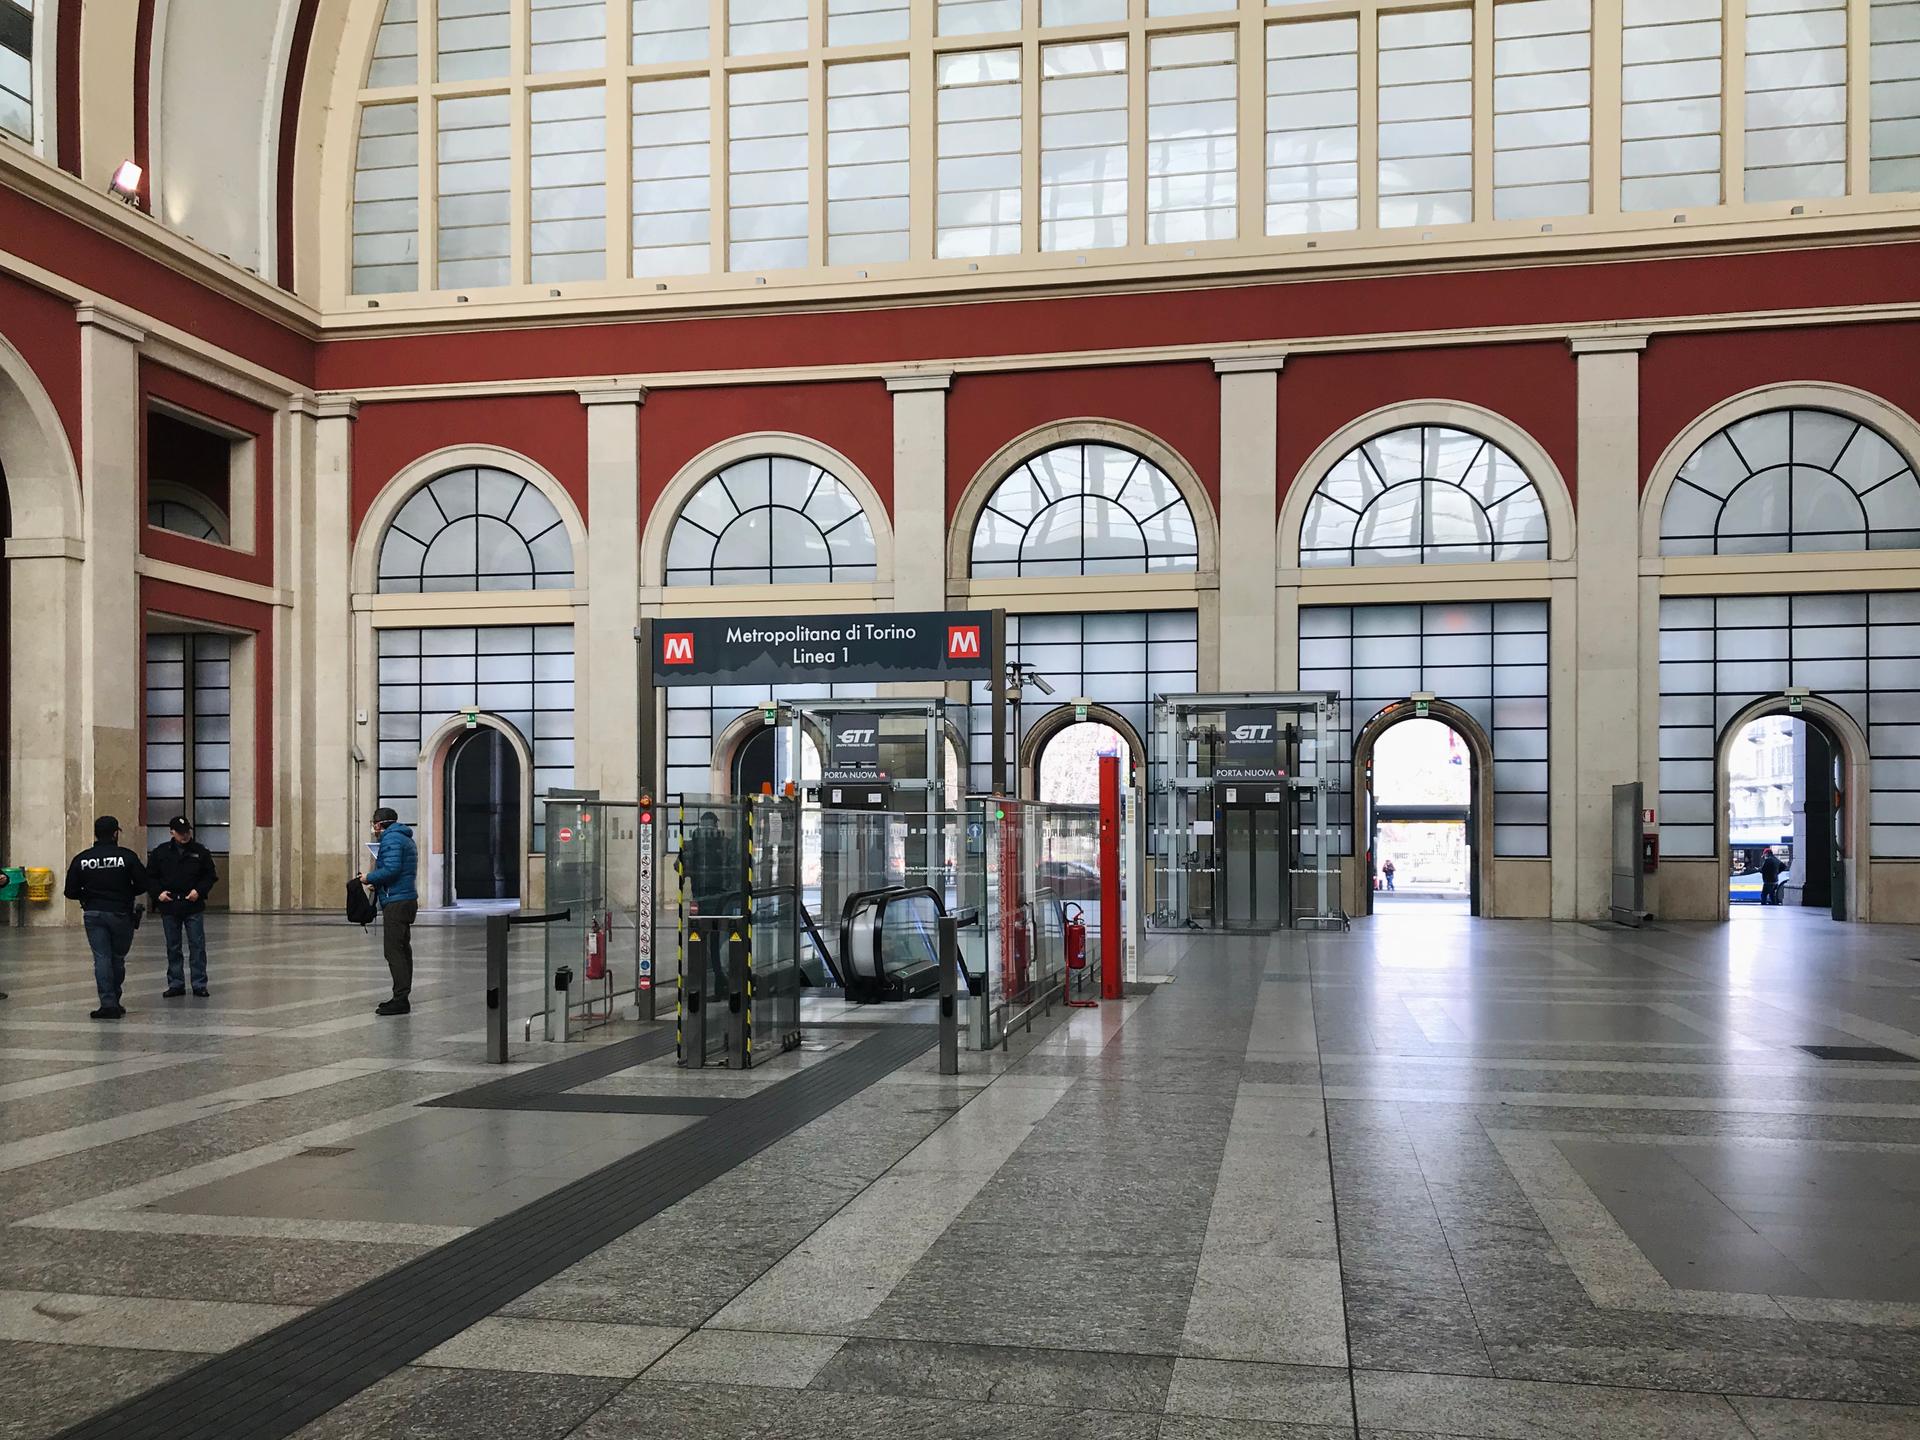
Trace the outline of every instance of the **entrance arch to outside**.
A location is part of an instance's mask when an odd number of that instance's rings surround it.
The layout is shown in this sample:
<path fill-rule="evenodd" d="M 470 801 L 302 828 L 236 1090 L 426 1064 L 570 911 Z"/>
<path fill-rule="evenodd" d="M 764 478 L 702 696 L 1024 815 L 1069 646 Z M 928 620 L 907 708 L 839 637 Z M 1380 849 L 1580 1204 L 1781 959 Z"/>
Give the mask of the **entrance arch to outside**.
<path fill-rule="evenodd" d="M 1481 916 L 1497 913 L 1494 902 L 1492 787 L 1492 741 L 1472 715 L 1448 701 L 1429 701 L 1425 717 L 1416 714 L 1412 702 L 1398 702 L 1370 720 L 1356 738 L 1353 765 L 1353 834 L 1358 863 L 1358 903 L 1351 908 L 1356 917 L 1375 914 L 1373 882 L 1376 860 L 1373 854 L 1375 752 L 1381 737 L 1398 724 L 1422 718 L 1440 723 L 1460 737 L 1468 749 L 1470 772 L 1467 830 L 1470 874 L 1470 914 Z"/>
<path fill-rule="evenodd" d="M 453 837 L 448 833 L 449 789 L 456 749 L 471 738 L 464 715 L 450 716 L 423 743 L 417 774 L 417 822 L 415 838 L 419 853 L 423 908 L 442 908 L 457 902 L 448 885 Z M 478 727 L 498 731 L 511 751 L 517 772 L 517 892 L 520 897 L 528 896 L 530 887 L 533 818 L 532 755 L 526 739 L 502 717 L 482 710 L 477 717 Z"/>
<path fill-rule="evenodd" d="M 1057 767 L 1070 750 L 1056 750 L 1050 766 L 1047 753 L 1054 742 L 1084 726 L 1090 731 L 1104 730 L 1117 737 L 1121 747 L 1119 753 L 1123 763 L 1121 781 L 1123 788 L 1133 788 L 1144 770 L 1146 753 L 1141 737 L 1124 716 L 1106 706 L 1089 704 L 1086 720 L 1080 720 L 1071 705 L 1061 705 L 1044 712 L 1029 725 L 1021 747 L 1017 794 L 1024 797 L 1054 800 L 1045 790 L 1051 772 L 1058 777 Z M 1081 801 L 1061 796 L 1057 803 L 1098 804 L 1096 752 L 1084 756 L 1092 775 L 1084 789 L 1087 798 Z M 1064 743 L 1077 744 L 1078 736 Z M 1056 778 L 1054 784 L 1069 783 Z"/>
<path fill-rule="evenodd" d="M 1733 715 L 1722 729 L 1716 750 L 1715 779 L 1716 858 L 1720 877 L 1716 885 L 1718 919 L 1730 920 L 1731 901 L 1727 879 L 1731 869 L 1731 751 L 1736 740 L 1751 722 L 1775 715 L 1790 715 L 1819 730 L 1840 760 L 1837 802 L 1843 809 L 1836 833 L 1843 847 L 1841 888 L 1846 918 L 1863 922 L 1871 920 L 1870 847 L 1870 758 L 1865 734 L 1846 710 L 1818 696 L 1805 696 L 1796 714 L 1781 695 L 1758 699 Z"/>
<path fill-rule="evenodd" d="M 1089 705 L 1087 719 L 1080 720 L 1071 706 L 1060 706 L 1046 712 L 1029 727 L 1022 749 L 1019 793 L 1048 803 L 1098 804 L 1097 758 L 1110 743 L 1122 762 L 1121 782 L 1124 789 L 1134 786 L 1144 766 L 1144 748 L 1133 726 L 1119 713 L 1100 705 Z"/>

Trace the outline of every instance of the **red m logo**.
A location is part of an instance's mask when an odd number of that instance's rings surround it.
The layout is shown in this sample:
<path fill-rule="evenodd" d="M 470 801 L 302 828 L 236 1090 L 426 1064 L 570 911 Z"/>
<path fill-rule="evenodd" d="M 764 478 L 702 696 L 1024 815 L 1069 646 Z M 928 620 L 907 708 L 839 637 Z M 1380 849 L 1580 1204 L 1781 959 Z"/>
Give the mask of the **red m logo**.
<path fill-rule="evenodd" d="M 676 632 L 663 634 L 662 664 L 694 664 L 694 646 L 692 633 Z"/>
<path fill-rule="evenodd" d="M 982 652 L 979 626 L 975 625 L 965 626 L 950 626 L 947 649 L 947 659 L 980 659 Z"/>

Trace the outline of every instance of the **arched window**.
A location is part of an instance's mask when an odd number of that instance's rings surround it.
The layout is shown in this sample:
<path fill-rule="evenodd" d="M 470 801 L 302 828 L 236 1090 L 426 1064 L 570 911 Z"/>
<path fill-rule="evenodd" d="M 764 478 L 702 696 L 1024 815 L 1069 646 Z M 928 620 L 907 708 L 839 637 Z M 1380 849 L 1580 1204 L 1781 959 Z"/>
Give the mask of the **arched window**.
<path fill-rule="evenodd" d="M 1878 430 L 1849 416 L 1808 407 L 1768 411 L 1739 421 L 1714 434 L 1681 466 L 1662 509 L 1660 551 L 1668 556 L 1740 555 L 1920 547 L 1920 487 L 1912 461 Z"/>
<path fill-rule="evenodd" d="M 866 513 L 847 486 L 822 468 L 802 459 L 761 455 L 729 465 L 703 482 L 681 510 L 669 538 L 665 576 L 669 585 L 741 585 L 872 580 L 877 578 L 876 545 Z"/>
<path fill-rule="evenodd" d="M 510 472 L 489 467 L 469 467 L 448 472 L 426 483 L 405 502 L 391 523 L 381 545 L 378 584 L 381 593 L 417 593 L 570 588 L 574 582 L 571 539 L 553 503 L 532 483 Z"/>
<path fill-rule="evenodd" d="M 1050 448 L 1018 466 L 995 487 L 978 517 L 972 543 L 971 574 L 977 578 L 1192 572 L 1198 569 L 1198 541 L 1193 513 L 1172 479 L 1145 457 L 1113 444 L 1076 442 Z"/>
<path fill-rule="evenodd" d="M 224 539 L 216 522 L 196 506 L 183 501 L 168 499 L 149 501 L 147 509 L 148 526 L 223 545 Z"/>
<path fill-rule="evenodd" d="M 1321 480 L 1308 507 L 1301 533 L 1302 566 L 1392 565 L 1547 560 L 1549 532 L 1540 495 L 1519 462 L 1495 443 L 1471 432 L 1447 426 L 1419 425 L 1384 433 L 1350 450 Z"/>

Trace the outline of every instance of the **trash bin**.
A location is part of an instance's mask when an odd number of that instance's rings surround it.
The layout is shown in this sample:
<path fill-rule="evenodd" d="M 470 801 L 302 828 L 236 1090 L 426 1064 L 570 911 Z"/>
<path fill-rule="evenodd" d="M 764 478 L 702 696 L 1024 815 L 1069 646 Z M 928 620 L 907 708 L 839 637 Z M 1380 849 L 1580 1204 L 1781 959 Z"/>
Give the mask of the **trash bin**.
<path fill-rule="evenodd" d="M 54 896 L 54 872 L 51 868 L 37 867 L 27 867 L 24 872 L 27 900 L 41 902 L 50 901 Z"/>
<path fill-rule="evenodd" d="M 14 902 L 23 898 L 26 884 L 26 870 L 22 867 L 0 867 L 0 902 Z"/>

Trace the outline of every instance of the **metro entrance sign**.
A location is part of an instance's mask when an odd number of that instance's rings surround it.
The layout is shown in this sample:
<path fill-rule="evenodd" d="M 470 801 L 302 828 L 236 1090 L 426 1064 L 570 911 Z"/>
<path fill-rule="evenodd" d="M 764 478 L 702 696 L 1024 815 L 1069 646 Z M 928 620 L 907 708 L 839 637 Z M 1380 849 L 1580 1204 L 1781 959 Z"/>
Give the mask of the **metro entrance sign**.
<path fill-rule="evenodd" d="M 992 612 L 968 611 L 798 617 L 776 616 L 658 620 L 652 626 L 651 674 L 655 686 L 774 684 L 796 680 L 857 681 L 961 681 L 991 679 Z"/>

